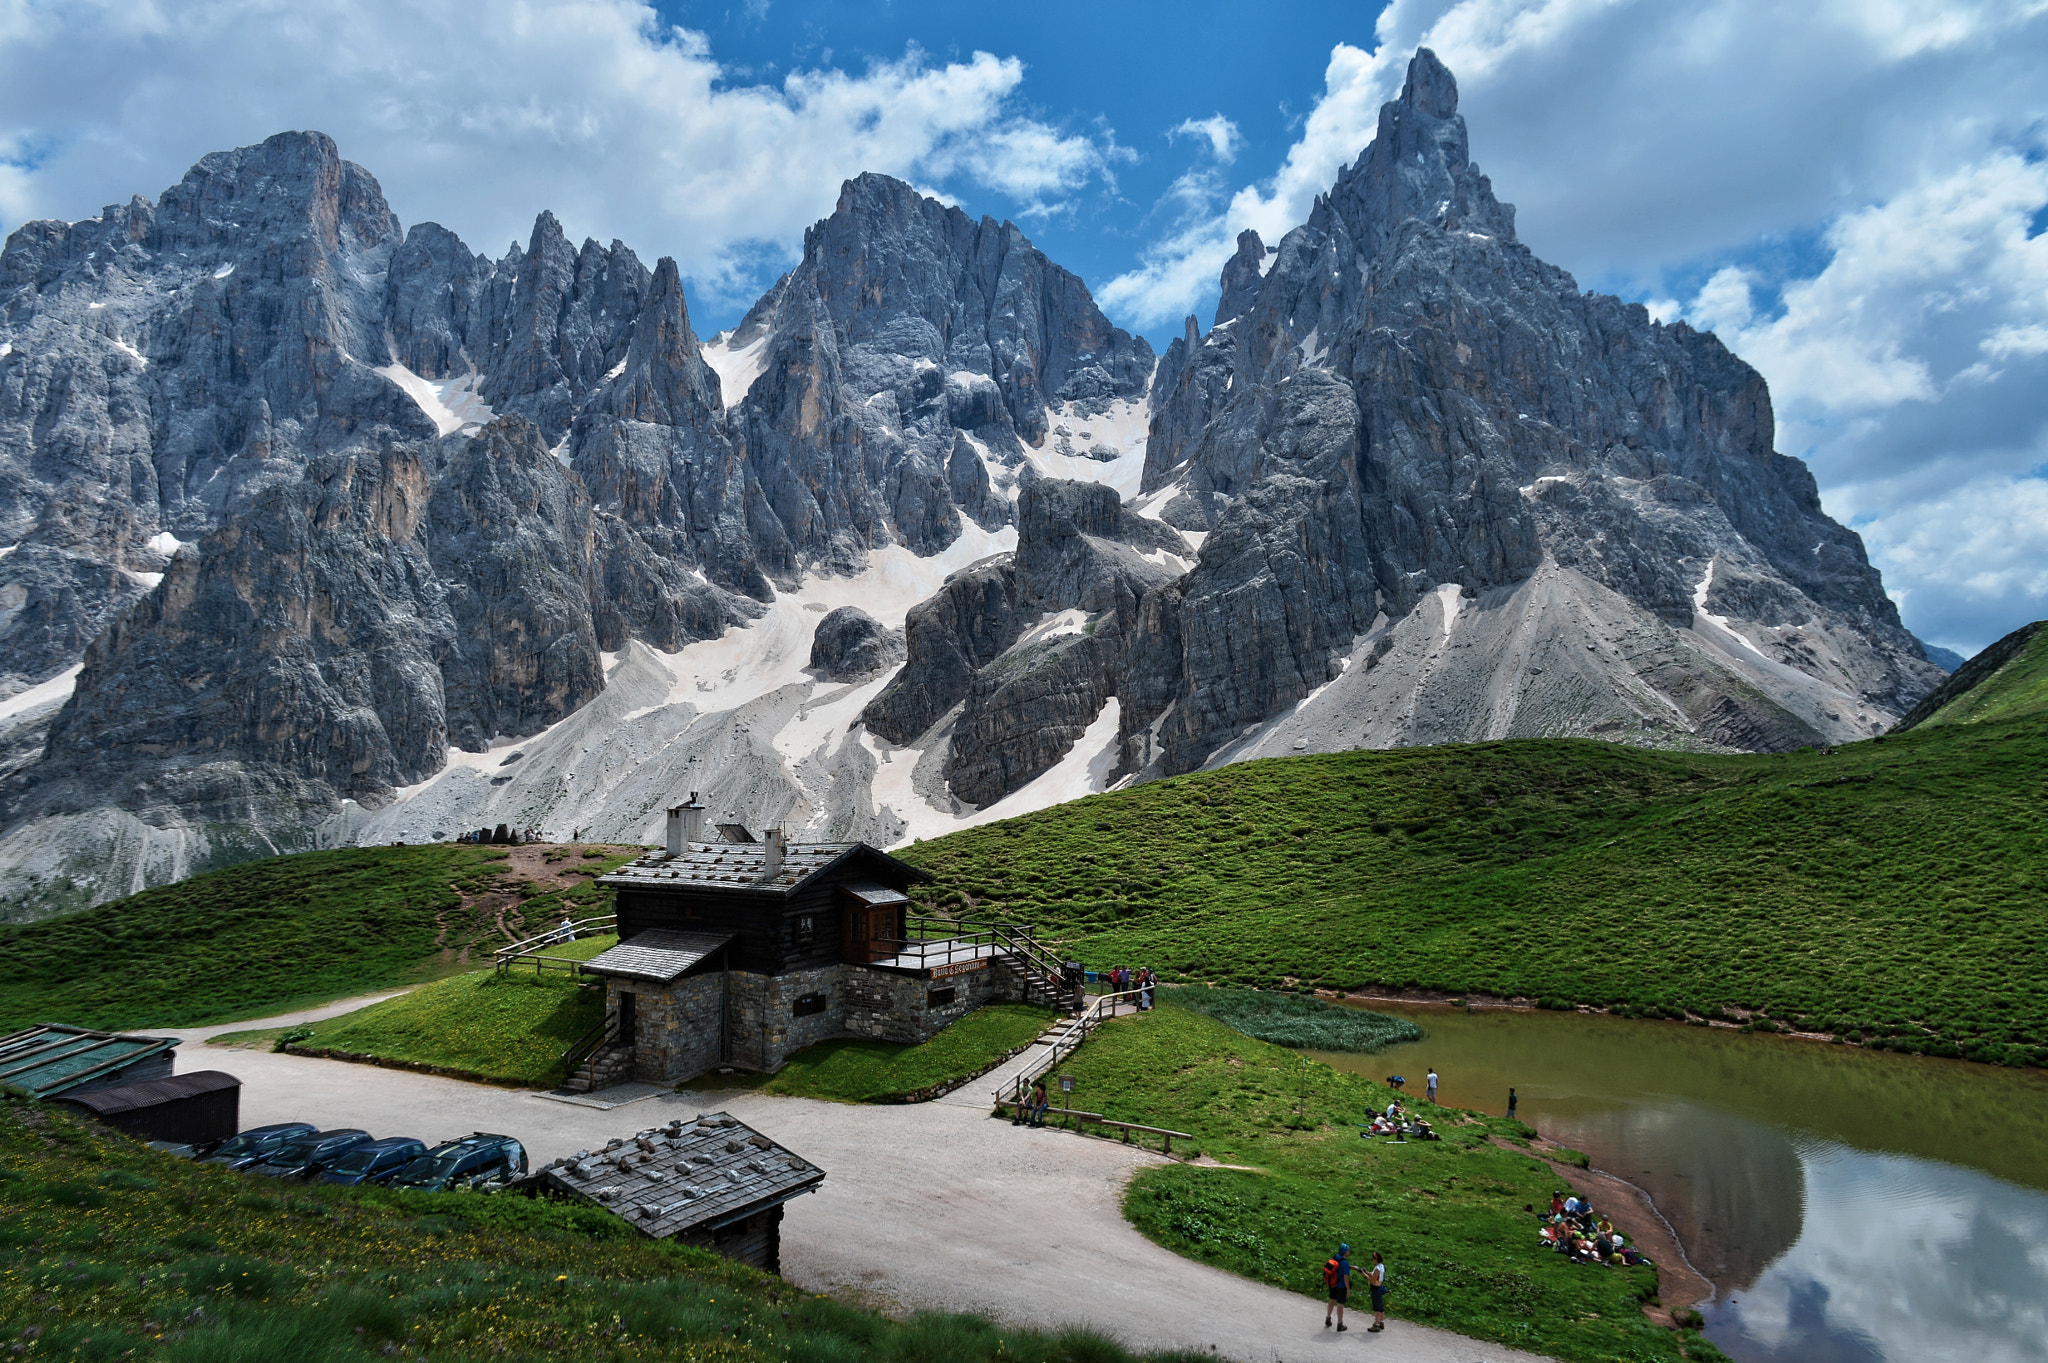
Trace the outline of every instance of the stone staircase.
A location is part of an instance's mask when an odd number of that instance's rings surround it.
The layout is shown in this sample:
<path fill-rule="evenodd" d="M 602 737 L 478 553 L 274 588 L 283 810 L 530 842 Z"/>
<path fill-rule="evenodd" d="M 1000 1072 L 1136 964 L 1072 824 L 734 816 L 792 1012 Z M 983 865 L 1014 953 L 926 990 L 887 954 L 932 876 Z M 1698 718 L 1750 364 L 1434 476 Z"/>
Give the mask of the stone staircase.
<path fill-rule="evenodd" d="M 564 1091 L 576 1093 L 591 1093 L 625 1081 L 631 1077 L 635 1049 L 629 1045 L 608 1045 L 594 1051 L 572 1070 L 562 1085 Z"/>

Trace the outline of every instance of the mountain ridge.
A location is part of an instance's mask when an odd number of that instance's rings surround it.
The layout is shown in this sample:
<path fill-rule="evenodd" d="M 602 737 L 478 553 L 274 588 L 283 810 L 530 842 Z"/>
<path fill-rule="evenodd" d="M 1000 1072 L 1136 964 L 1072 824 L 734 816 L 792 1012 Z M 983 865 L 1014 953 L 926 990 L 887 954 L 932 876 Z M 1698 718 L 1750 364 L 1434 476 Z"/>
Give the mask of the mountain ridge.
<path fill-rule="evenodd" d="M 367 840 L 433 840 L 498 822 L 637 840 L 677 789 L 703 789 L 739 822 L 892 843 L 1120 783 L 1276 752 L 1581 732 L 1651 746 L 1777 750 L 1878 732 L 1941 678 L 1892 608 L 1854 533 L 1826 519 L 1804 464 L 1773 452 L 1768 389 L 1715 339 L 1578 286 L 1530 254 L 1469 154 L 1452 75 L 1424 48 L 1369 146 L 1276 248 L 1243 234 L 1207 333 L 1192 318 L 1163 356 L 1119 328 L 1017 229 L 863 174 L 806 235 L 802 257 L 728 334 L 699 339 L 673 259 L 648 269 L 624 243 L 571 245 L 551 213 L 495 263 L 430 222 L 401 233 L 373 178 L 316 133 L 206 157 L 154 207 L 140 197 L 81 224 L 29 223 L 0 252 L 0 466 L 0 668 L 18 700 L 0 703 L 0 895 L 21 915 L 97 899 L 254 853 Z M 904 646 L 853 650 L 867 672 L 842 669 L 819 623 L 852 607 Z"/>

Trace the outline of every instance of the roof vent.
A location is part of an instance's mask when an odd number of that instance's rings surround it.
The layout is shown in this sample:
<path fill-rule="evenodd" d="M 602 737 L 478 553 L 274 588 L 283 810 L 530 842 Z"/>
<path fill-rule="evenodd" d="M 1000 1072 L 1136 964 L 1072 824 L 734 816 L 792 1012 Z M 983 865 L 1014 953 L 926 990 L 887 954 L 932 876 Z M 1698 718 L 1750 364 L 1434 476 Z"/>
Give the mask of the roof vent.
<path fill-rule="evenodd" d="M 692 790 L 688 803 L 667 809 L 666 842 L 666 854 L 672 858 L 680 857 L 688 850 L 690 845 L 702 842 L 704 807 L 698 801 L 696 792 Z"/>
<path fill-rule="evenodd" d="M 764 834 L 764 866 L 763 881 L 772 881 L 778 876 L 782 868 L 785 848 L 783 831 L 777 828 L 766 830 Z"/>

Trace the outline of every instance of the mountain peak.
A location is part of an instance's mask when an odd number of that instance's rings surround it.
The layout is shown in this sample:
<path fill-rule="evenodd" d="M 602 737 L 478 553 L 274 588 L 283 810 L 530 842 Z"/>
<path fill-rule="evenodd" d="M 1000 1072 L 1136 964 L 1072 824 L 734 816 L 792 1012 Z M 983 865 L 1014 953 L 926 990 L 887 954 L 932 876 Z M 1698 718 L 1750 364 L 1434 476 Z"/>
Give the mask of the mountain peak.
<path fill-rule="evenodd" d="M 1400 99 L 1401 104 L 1432 118 L 1447 119 L 1457 115 L 1458 91 L 1455 78 L 1430 48 L 1418 48 L 1411 60 Z"/>
<path fill-rule="evenodd" d="M 397 241 L 400 226 L 375 178 L 362 167 L 342 159 L 333 138 L 319 131 L 288 131 L 275 134 L 258 144 L 210 154 L 200 159 L 177 184 L 165 192 L 157 209 L 157 223 L 167 245 L 204 246 L 245 241 L 263 227 L 288 231 L 310 227 L 331 251 L 344 242 L 368 250 Z"/>
<path fill-rule="evenodd" d="M 1328 201 L 1350 232 L 1374 255 L 1411 219 L 1447 230 L 1460 230 L 1514 242 L 1514 208 L 1496 201 L 1489 181 L 1469 159 L 1465 120 L 1457 113 L 1458 93 L 1454 76 L 1428 48 L 1419 48 L 1412 59 L 1400 98 L 1381 105 L 1376 135 L 1355 164 L 1341 172 Z"/>

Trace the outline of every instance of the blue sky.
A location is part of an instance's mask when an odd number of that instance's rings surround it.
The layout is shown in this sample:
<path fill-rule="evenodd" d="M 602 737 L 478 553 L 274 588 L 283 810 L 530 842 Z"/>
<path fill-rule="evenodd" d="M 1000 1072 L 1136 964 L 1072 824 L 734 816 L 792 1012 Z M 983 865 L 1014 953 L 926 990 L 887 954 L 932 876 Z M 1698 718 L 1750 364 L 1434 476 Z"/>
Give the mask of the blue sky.
<path fill-rule="evenodd" d="M 289 128 L 321 128 L 378 177 L 403 221 L 438 220 L 494 256 L 551 208 L 570 231 L 678 259 L 700 332 L 728 325 L 799 253 L 804 227 L 829 212 L 843 178 L 883 170 L 984 213 L 1017 219 L 1049 255 L 1084 278 L 1114 321 L 1163 342 L 1190 310 L 1209 320 L 1217 271 L 1243 226 L 1277 241 L 1365 143 L 1416 45 L 1430 45 L 1457 75 L 1474 152 L 1531 248 L 1580 279 L 1715 331 L 1771 383 L 1780 449 L 1810 462 L 1829 513 L 1859 529 L 1911 629 L 1965 653 L 2048 611 L 2048 89 L 2048 9 L 2037 0 L 1687 0 L 1394 0 L 1373 6 L 1059 3 L 992 8 L 915 2 L 548 0 L 0 0 L 0 231 L 40 216 L 84 217 L 135 192 L 156 196 L 201 155 Z"/>
<path fill-rule="evenodd" d="M 854 69 L 899 59 L 914 44 L 938 62 L 965 60 L 978 50 L 1016 57 L 1025 64 L 1019 109 L 1069 135 L 1083 135 L 1119 148 L 1099 173 L 1049 211 L 1034 200 L 971 183 L 933 185 L 956 193 L 968 211 L 1019 220 L 1047 255 L 1092 283 L 1114 278 L 1137 265 L 1141 248 L 1169 222 L 1178 206 L 1167 198 L 1176 179 L 1215 164 L 1214 140 L 1179 127 L 1224 115 L 1235 128 L 1234 161 L 1251 167 L 1279 163 L 1320 91 L 1330 52 L 1338 42 L 1370 46 L 1380 6 L 1371 4 L 1289 5 L 1284 22 L 1264 19 L 1244 4 L 1078 3 L 1072 0 L 1018 7 L 928 3 L 844 4 L 821 0 L 774 0 L 768 5 L 667 3 L 656 6 L 665 21 L 704 32 L 735 83 L 778 82 L 791 71 L 831 65 Z M 1134 326 L 1162 346 L 1181 331 L 1177 321 Z M 745 304 L 728 304 L 709 318 L 711 325 L 731 325 Z M 1215 300 L 1212 287 L 1202 315 L 1205 325 Z"/>

